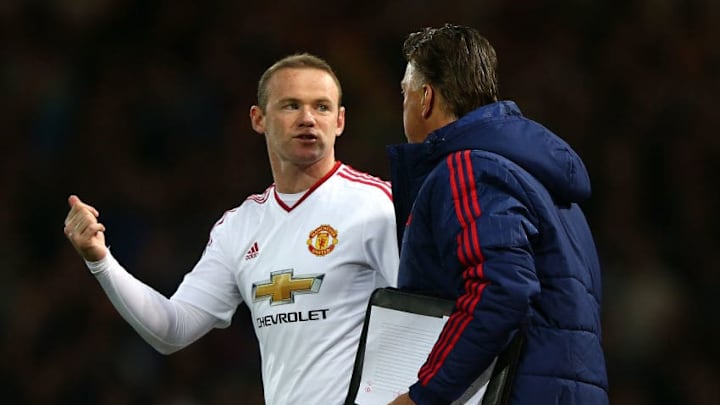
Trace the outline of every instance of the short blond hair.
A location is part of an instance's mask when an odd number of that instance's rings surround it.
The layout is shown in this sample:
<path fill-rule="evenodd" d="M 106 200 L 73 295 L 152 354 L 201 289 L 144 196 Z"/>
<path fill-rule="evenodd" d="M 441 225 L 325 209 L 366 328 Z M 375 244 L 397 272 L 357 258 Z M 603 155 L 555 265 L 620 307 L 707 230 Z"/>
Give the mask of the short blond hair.
<path fill-rule="evenodd" d="M 258 106 L 265 111 L 269 97 L 268 82 L 277 71 L 288 68 L 308 68 L 321 70 L 327 72 L 333 79 L 338 89 L 338 105 L 341 105 L 342 95 L 342 88 L 339 80 L 331 66 L 324 59 L 308 53 L 298 53 L 283 58 L 276 62 L 264 72 L 258 82 L 257 97 Z"/>

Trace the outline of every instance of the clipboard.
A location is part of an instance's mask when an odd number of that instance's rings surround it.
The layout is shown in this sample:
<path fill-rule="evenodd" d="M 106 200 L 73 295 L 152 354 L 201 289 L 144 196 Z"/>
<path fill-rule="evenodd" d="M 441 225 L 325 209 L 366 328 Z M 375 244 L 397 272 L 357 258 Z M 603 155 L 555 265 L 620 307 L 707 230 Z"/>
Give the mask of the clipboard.
<path fill-rule="evenodd" d="M 366 348 L 370 326 L 377 327 L 372 321 L 374 315 L 378 317 L 387 310 L 399 311 L 408 315 L 425 317 L 432 322 L 432 318 L 440 319 L 447 318 L 453 312 L 455 301 L 409 292 L 390 287 L 376 289 L 370 297 L 367 309 L 348 393 L 344 405 L 357 405 L 356 400 L 361 386 L 364 366 L 366 366 Z M 492 374 L 484 377 L 487 382 L 482 401 L 482 405 L 503 405 L 509 402 L 512 382 L 522 348 L 523 339 L 520 333 L 516 333 L 506 348 L 498 357 L 492 369 L 486 370 Z M 429 354 L 431 346 L 425 355 Z"/>

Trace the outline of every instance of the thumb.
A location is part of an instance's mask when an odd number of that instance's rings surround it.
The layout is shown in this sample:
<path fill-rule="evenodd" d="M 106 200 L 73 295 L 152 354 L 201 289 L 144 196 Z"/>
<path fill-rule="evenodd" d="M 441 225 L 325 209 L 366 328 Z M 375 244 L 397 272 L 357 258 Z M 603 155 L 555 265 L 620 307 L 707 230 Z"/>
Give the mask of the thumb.
<path fill-rule="evenodd" d="M 68 203 L 71 209 L 76 207 L 76 205 L 79 210 L 80 209 L 84 208 L 90 211 L 95 217 L 99 217 L 99 212 L 94 207 L 87 204 L 80 200 L 80 198 L 75 195 L 70 195 L 68 198 Z"/>
<path fill-rule="evenodd" d="M 77 206 L 79 210 L 80 209 L 84 208 L 90 211 L 96 218 L 100 216 L 100 213 L 95 208 L 95 207 L 88 205 L 80 200 L 80 198 L 74 194 L 72 194 L 68 199 L 68 205 L 69 203 L 71 209 L 76 207 L 74 206 Z"/>
<path fill-rule="evenodd" d="M 81 200 L 75 195 L 70 195 L 68 198 L 68 203 L 70 207 L 72 207 L 79 202 L 81 202 Z"/>

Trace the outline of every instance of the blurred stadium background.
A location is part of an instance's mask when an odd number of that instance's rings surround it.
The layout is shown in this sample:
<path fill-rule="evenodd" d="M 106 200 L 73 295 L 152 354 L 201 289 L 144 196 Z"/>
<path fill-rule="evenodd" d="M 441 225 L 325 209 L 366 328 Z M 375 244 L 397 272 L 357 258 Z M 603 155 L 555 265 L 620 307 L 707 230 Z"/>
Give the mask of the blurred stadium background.
<path fill-rule="evenodd" d="M 230 329 L 215 331 L 183 351 L 168 357 L 154 353 L 118 316 L 61 233 L 68 193 L 76 193 L 99 208 L 113 252 L 133 273 L 165 294 L 170 294 L 201 253 L 210 228 L 226 209 L 239 205 L 248 194 L 262 191 L 271 181 L 263 139 L 251 130 L 247 116 L 260 74 L 274 59 L 303 50 L 323 56 L 335 67 L 344 87 L 348 125 L 337 146 L 340 161 L 387 178 L 386 144 L 403 142 L 399 83 L 405 66 L 399 49 L 406 34 L 426 26 L 450 22 L 475 26 L 491 40 L 499 55 L 502 98 L 515 100 L 526 114 L 562 135 L 585 158 L 594 186 L 593 198 L 583 205 L 592 224 L 604 267 L 604 337 L 613 405 L 720 404 L 720 318 L 716 309 L 720 274 L 718 262 L 720 129 L 715 115 L 720 104 L 720 2 L 712 0 L 562 0 L 506 2 L 498 0 L 299 1 L 275 1 L 3 0 L 0 4 L 0 236 L 0 390 L 3 404 L 262 404 L 256 344 L 246 309 L 239 310 Z"/>

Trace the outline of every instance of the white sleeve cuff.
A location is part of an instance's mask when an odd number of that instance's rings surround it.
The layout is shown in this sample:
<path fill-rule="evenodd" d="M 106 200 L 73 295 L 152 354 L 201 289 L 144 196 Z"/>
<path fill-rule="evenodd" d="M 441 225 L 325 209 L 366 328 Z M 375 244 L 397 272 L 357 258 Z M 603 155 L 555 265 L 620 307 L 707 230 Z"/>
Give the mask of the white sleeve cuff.
<path fill-rule="evenodd" d="M 89 261 L 85 260 L 85 263 L 90 272 L 94 275 L 98 274 L 105 271 L 115 263 L 117 263 L 116 259 L 112 255 L 109 249 L 108 249 L 105 257 L 97 261 Z"/>

